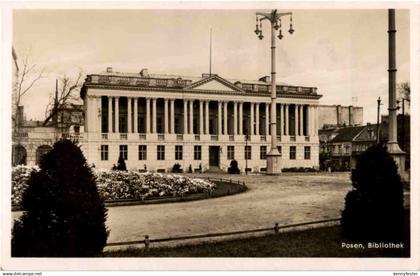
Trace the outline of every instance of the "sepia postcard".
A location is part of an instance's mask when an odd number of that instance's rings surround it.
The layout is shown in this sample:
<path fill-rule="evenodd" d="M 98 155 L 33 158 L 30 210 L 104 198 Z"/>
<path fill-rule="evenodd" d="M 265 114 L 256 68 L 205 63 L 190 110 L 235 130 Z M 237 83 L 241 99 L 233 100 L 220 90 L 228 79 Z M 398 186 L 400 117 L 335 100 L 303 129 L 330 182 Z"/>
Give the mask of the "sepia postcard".
<path fill-rule="evenodd" d="M 2 201 L 1 268 L 5 270 L 325 270 L 386 270 L 411 271 L 419 269 L 419 152 L 420 6 L 418 2 L 294 2 L 121 2 L 48 3 L 26 2 L 1 4 L 2 67 L 1 72 L 1 197 Z"/>

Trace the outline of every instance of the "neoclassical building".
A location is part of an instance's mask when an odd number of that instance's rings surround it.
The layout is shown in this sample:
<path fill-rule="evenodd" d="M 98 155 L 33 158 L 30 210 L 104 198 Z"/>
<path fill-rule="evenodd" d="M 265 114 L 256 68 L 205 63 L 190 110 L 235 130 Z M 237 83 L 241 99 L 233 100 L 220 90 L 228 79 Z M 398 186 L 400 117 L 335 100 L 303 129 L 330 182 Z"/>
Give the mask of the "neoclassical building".
<path fill-rule="evenodd" d="M 191 166 L 193 170 L 200 168 L 204 171 L 210 169 L 228 170 L 231 160 L 237 160 L 241 171 L 264 172 L 266 168 L 266 154 L 270 149 L 270 96 L 271 90 L 269 77 L 263 77 L 256 81 L 226 79 L 214 74 L 204 74 L 200 77 L 191 77 L 149 74 L 146 68 L 139 73 L 131 74 L 114 72 L 111 67 L 105 73 L 88 75 L 81 90 L 85 111 L 85 130 L 82 148 L 89 162 L 100 168 L 110 168 L 117 163 L 118 157 L 122 155 L 129 169 L 142 169 L 146 166 L 149 171 L 170 172 L 175 163 L 179 163 L 185 172 Z M 278 148 L 282 155 L 282 167 L 318 167 L 319 143 L 317 129 L 318 122 L 317 109 L 320 97 L 315 87 L 301 87 L 278 83 L 277 88 L 277 130 Z"/>

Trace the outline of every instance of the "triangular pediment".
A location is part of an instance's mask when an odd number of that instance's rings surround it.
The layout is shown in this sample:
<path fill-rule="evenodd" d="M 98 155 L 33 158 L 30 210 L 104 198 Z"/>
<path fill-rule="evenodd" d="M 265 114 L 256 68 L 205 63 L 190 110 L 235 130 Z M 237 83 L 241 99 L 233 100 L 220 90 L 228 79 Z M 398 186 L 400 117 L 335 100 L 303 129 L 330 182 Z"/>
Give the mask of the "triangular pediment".
<path fill-rule="evenodd" d="M 186 87 L 187 89 L 196 90 L 207 90 L 211 91 L 232 92 L 244 92 L 243 90 L 230 82 L 216 75 L 214 75 L 196 82 L 191 84 L 190 86 Z"/>

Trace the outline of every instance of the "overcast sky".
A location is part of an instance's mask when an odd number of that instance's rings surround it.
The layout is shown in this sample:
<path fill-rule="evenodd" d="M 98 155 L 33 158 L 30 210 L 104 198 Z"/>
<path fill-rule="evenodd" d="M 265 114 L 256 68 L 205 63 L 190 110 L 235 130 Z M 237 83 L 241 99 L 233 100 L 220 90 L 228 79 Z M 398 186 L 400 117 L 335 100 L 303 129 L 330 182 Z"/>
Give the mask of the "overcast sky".
<path fill-rule="evenodd" d="M 270 50 L 269 27 L 267 21 L 263 26 L 264 39 L 260 41 L 253 32 L 255 28 L 255 10 L 245 10 L 109 10 L 19 10 L 14 12 L 13 43 L 19 59 L 30 47 L 32 60 L 40 67 L 45 67 L 45 77 L 23 98 L 27 119 L 43 119 L 46 105 L 55 88 L 55 78 L 64 75 L 75 76 L 79 70 L 86 74 L 103 72 L 109 66 L 120 72 L 138 72 L 143 68 L 148 68 L 150 73 L 171 74 L 197 76 L 209 71 L 209 29 L 213 29 L 213 57 L 212 72 L 224 78 L 247 79 L 253 80 L 270 73 Z M 292 10 L 295 33 L 291 36 L 287 32 L 289 22 L 287 18 L 283 23 L 284 38 L 277 42 L 277 65 L 278 81 L 294 85 L 318 87 L 318 93 L 322 94 L 321 104 L 357 105 L 364 107 L 364 122 L 376 122 L 376 100 L 380 95 L 385 104 L 381 111 L 386 114 L 388 86 L 388 33 L 387 10 Z M 397 82 L 409 81 L 409 11 L 397 10 L 396 15 L 397 41 Z"/>

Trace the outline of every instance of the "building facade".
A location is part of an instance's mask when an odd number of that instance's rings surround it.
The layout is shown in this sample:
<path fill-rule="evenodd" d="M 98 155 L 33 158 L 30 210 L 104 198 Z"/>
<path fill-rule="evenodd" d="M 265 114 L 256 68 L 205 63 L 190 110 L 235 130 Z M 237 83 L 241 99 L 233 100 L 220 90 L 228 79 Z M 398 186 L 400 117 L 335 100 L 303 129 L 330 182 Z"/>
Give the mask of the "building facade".
<path fill-rule="evenodd" d="M 363 125 L 363 107 L 354 106 L 328 105 L 318 105 L 319 113 L 319 120 L 318 129 L 321 129 L 339 127 L 358 126 Z"/>
<path fill-rule="evenodd" d="M 114 72 L 110 67 L 105 73 L 88 75 L 81 90 L 85 111 L 85 130 L 82 148 L 89 162 L 100 168 L 111 168 L 122 154 L 129 169 L 142 169 L 146 166 L 150 171 L 169 172 L 177 162 L 185 171 L 191 166 L 193 170 L 201 167 L 203 171 L 214 168 L 218 168 L 227 171 L 231 161 L 237 159 L 240 171 L 264 172 L 266 168 L 266 155 L 270 149 L 270 82 L 268 77 L 264 77 L 257 81 L 229 80 L 214 74 L 204 74 L 200 77 L 187 77 L 168 75 L 151 75 L 145 68 L 139 74 L 126 74 Z M 282 155 L 282 167 L 318 167 L 318 159 L 319 145 L 317 127 L 318 123 L 317 109 L 320 96 L 315 87 L 301 87 L 278 84 L 277 89 L 277 118 L 278 148 Z"/>

